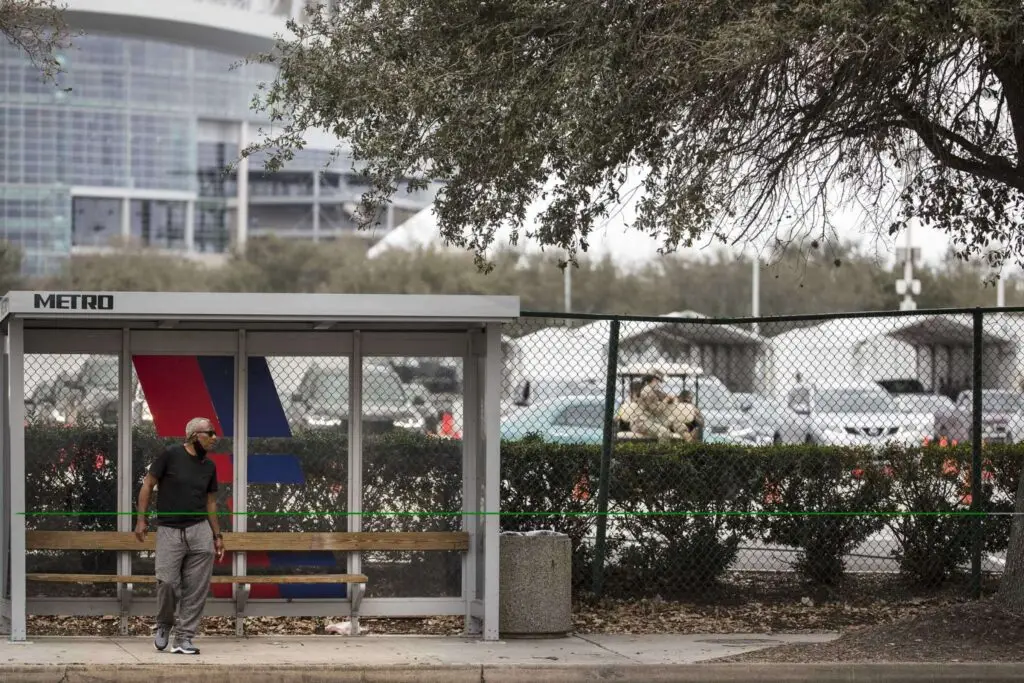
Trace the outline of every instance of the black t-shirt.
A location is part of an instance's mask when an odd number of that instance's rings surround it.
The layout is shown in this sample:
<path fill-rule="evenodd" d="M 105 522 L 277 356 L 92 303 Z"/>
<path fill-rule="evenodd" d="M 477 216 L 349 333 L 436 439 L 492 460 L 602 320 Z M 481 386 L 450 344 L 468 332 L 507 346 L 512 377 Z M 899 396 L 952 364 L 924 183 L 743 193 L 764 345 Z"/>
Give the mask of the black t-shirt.
<path fill-rule="evenodd" d="M 151 465 L 149 471 L 158 481 L 157 510 L 157 525 L 178 528 L 184 528 L 206 520 L 207 504 L 207 494 L 218 491 L 215 463 L 206 458 L 202 459 L 189 453 L 181 444 L 167 447 L 159 454 Z M 165 513 L 200 513 L 204 514 L 170 515 Z"/>

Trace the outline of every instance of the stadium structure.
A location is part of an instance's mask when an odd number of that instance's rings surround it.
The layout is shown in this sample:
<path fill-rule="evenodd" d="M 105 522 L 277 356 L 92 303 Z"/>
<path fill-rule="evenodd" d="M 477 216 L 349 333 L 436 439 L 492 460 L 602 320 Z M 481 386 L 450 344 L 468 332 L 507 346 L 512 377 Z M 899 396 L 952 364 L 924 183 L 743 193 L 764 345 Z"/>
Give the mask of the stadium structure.
<path fill-rule="evenodd" d="M 67 21 L 80 34 L 60 57 L 65 71 L 60 88 L 44 83 L 38 70 L 15 46 L 0 44 L 0 132 L 0 237 L 21 247 L 25 275 L 57 273 L 70 254 L 110 250 L 129 244 L 216 261 L 254 236 L 273 234 L 288 238 L 328 241 L 353 233 L 373 241 L 430 203 L 437 189 L 416 194 L 399 190 L 379 230 L 356 232 L 353 214 L 364 188 L 344 154 L 324 169 L 336 140 L 315 138 L 282 172 L 266 173 L 260 158 L 244 159 L 231 174 L 223 171 L 255 137 L 263 124 L 250 106 L 258 84 L 273 79 L 273 67 L 238 64 L 245 56 L 270 50 L 276 36 L 284 34 L 288 17 L 302 21 L 305 3 L 300 0 L 67 0 Z"/>

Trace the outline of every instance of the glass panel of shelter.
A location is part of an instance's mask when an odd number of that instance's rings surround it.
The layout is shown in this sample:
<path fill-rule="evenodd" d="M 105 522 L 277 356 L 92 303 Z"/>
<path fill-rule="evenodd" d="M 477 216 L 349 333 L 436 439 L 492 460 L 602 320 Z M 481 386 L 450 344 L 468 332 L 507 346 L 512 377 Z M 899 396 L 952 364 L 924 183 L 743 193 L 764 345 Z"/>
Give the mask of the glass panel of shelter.
<path fill-rule="evenodd" d="M 117 488 L 119 371 L 117 354 L 28 353 L 24 356 L 26 530 L 71 531 L 116 531 L 118 526 L 118 492 Z M 117 574 L 117 553 L 109 551 L 30 551 L 26 558 L 26 572 Z M 94 583 L 82 584 L 26 581 L 28 598 L 102 598 L 117 596 L 115 583 Z"/>
<path fill-rule="evenodd" d="M 236 356 L 222 353 L 205 353 L 200 347 L 190 352 L 175 351 L 170 353 L 133 350 L 131 386 L 132 453 L 130 486 L 133 511 L 144 478 L 152 461 L 163 448 L 184 442 L 186 425 L 191 418 L 202 417 L 211 420 L 219 438 L 210 456 L 217 468 L 219 527 L 225 532 L 235 530 L 233 477 L 235 429 Z M 149 575 L 154 573 L 155 555 L 149 551 L 132 553 L 131 573 Z M 231 555 L 227 553 L 214 567 L 214 575 L 232 575 Z M 134 588 L 135 597 L 155 598 L 155 584 L 137 584 Z M 210 596 L 216 598 L 231 598 L 230 584 L 213 584 Z M 159 498 L 159 490 L 155 490 L 148 509 L 155 512 Z"/>
<path fill-rule="evenodd" d="M 409 531 L 463 531 L 463 484 L 464 376 L 463 357 L 455 355 L 415 355 L 415 345 L 404 355 L 376 355 L 370 346 L 362 359 L 362 530 L 378 532 Z M 462 596 L 462 554 L 457 551 L 384 551 L 362 553 L 362 571 L 375 578 L 366 586 L 366 598 L 457 598 Z"/>
<path fill-rule="evenodd" d="M 246 530 L 250 532 L 343 532 L 348 530 L 349 463 L 351 364 L 348 354 L 329 355 L 295 355 L 257 354 L 248 356 L 248 473 Z M 325 551 L 291 552 L 247 552 L 247 574 L 342 574 L 348 571 L 348 553 Z M 249 599 L 346 599 L 346 584 L 253 584 Z"/>

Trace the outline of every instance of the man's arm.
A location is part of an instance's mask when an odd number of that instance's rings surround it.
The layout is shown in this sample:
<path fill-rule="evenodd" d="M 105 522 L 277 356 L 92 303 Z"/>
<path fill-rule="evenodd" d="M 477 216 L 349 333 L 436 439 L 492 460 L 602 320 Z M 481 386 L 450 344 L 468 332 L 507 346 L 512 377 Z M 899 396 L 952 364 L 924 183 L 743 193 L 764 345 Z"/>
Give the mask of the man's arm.
<path fill-rule="evenodd" d="M 157 486 L 157 479 L 151 472 L 147 472 L 139 492 L 137 504 L 137 522 L 135 530 L 135 535 L 140 542 L 144 541 L 147 530 L 147 526 L 146 515 L 148 508 L 152 491 Z"/>
<path fill-rule="evenodd" d="M 207 496 L 207 512 L 209 524 L 216 539 L 221 533 L 219 527 L 216 496 L 216 492 L 209 492 Z"/>
<path fill-rule="evenodd" d="M 152 491 L 158 485 L 159 481 L 166 473 L 168 457 L 168 452 L 165 448 L 155 458 L 148 470 L 139 493 L 137 508 L 137 522 L 135 532 L 137 538 L 140 542 L 144 541 L 147 529 L 146 515 L 148 508 Z"/>
<path fill-rule="evenodd" d="M 214 547 L 218 559 L 222 558 L 224 554 L 224 550 L 223 539 L 219 527 L 216 496 L 218 489 L 216 474 L 216 469 L 210 478 L 207 489 L 207 516 L 214 538 Z"/>

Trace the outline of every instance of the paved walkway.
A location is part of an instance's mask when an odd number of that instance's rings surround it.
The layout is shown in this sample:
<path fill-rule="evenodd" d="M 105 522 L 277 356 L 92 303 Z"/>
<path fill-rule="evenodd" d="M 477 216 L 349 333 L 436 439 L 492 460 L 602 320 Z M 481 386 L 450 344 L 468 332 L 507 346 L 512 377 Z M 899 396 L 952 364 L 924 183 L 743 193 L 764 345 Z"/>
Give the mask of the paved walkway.
<path fill-rule="evenodd" d="M 185 656 L 156 651 L 149 637 L 37 637 L 24 644 L 0 641 L 0 680 L 96 681 L 101 666 L 115 680 L 156 682 L 166 673 L 193 680 L 226 682 L 236 678 L 250 683 L 262 673 L 270 680 L 300 680 L 284 674 L 315 671 L 315 677 L 301 680 L 439 680 L 449 683 L 492 681 L 499 672 L 536 683 L 541 669 L 557 674 L 559 680 L 591 680 L 596 670 L 641 669 L 653 675 L 659 667 L 682 665 L 787 643 L 831 641 L 835 634 L 787 635 L 582 635 L 553 639 L 511 639 L 495 642 L 459 637 L 427 636 L 397 636 L 368 634 L 363 636 L 199 637 L 194 642 L 201 650 L 200 656 Z"/>
<path fill-rule="evenodd" d="M 491 643 L 471 638 L 435 636 L 378 635 L 370 634 L 362 636 L 197 637 L 193 643 L 202 650 L 199 656 L 174 655 L 156 650 L 149 637 L 39 637 L 26 644 L 0 643 L 0 665 L 45 665 L 108 664 L 112 665 L 155 664 L 185 666 L 264 663 L 280 665 L 394 666 L 524 666 L 540 663 L 567 666 L 633 664 L 681 664 L 692 663 L 792 642 L 821 642 L 833 639 L 835 634 L 777 635 L 582 635 L 552 639 L 511 639 Z"/>
<path fill-rule="evenodd" d="M 468 683 L 515 681 L 566 683 L 598 680 L 716 682 L 763 681 L 819 683 L 890 680 L 913 681 L 1024 681 L 1024 665 L 878 665 L 700 664 L 719 657 L 791 643 L 830 641 L 836 634 L 677 635 L 579 635 L 560 639 L 487 642 L 462 637 L 365 635 L 361 636 L 201 637 L 194 642 L 203 650 L 199 657 L 156 652 L 149 637 L 40 637 L 23 644 L 0 640 L 0 681 L 80 683 L 103 681 L 158 683 L 187 680 L 196 683 L 291 683 L 361 681 Z"/>

